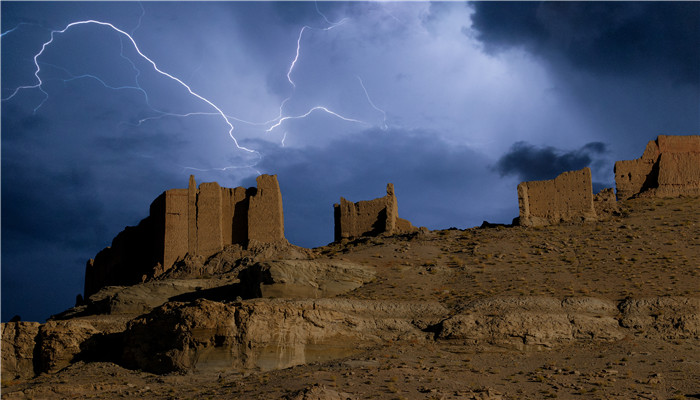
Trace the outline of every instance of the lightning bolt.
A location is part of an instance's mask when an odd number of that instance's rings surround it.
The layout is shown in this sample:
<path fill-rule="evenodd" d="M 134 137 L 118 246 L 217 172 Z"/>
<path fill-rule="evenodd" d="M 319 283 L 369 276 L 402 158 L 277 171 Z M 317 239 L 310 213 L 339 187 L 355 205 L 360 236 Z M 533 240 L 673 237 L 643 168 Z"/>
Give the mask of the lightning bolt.
<path fill-rule="evenodd" d="M 369 125 L 365 122 L 355 119 L 345 117 L 330 110 L 325 107 L 321 106 L 315 106 L 305 113 L 301 115 L 295 116 L 287 116 L 283 117 L 276 123 L 266 130 L 266 132 L 270 132 L 281 125 L 284 121 L 292 119 L 300 119 L 304 118 L 308 116 L 315 111 L 323 111 L 336 117 L 346 121 Z"/>
<path fill-rule="evenodd" d="M 38 26 L 45 29 L 47 28 L 35 23 L 25 22 L 20 22 L 14 27 L 4 32 L 0 33 L 0 37 L 3 37 L 8 34 L 13 32 L 21 27 L 25 25 Z"/>
<path fill-rule="evenodd" d="M 296 85 L 292 79 L 291 75 L 298 60 L 300 55 L 301 43 L 302 37 L 305 30 L 310 29 L 319 29 L 324 31 L 328 31 L 342 25 L 349 19 L 345 18 L 340 21 L 331 25 L 331 26 L 324 28 L 314 28 L 307 25 L 303 26 L 300 31 L 297 40 L 296 54 L 290 65 L 287 75 L 287 78 L 290 84 L 296 89 Z"/>
<path fill-rule="evenodd" d="M 56 35 L 64 33 L 73 27 L 83 25 L 92 24 L 107 27 L 117 32 L 127 38 L 131 43 L 135 51 L 145 60 L 150 63 L 154 70 L 160 74 L 176 82 L 186 89 L 190 94 L 212 107 L 222 118 L 228 127 L 228 134 L 238 149 L 251 153 L 259 154 L 258 152 L 240 145 L 233 134 L 234 127 L 225 114 L 218 106 L 208 99 L 197 93 L 188 85 L 178 78 L 168 73 L 161 70 L 155 62 L 144 54 L 138 46 L 136 42 L 130 34 L 118 28 L 111 23 L 95 20 L 84 20 L 70 23 L 64 28 L 60 30 L 52 30 L 48 41 L 44 42 L 39 52 L 33 58 L 36 69 L 34 73 L 37 83 L 33 85 L 27 85 L 18 87 L 10 96 L 2 99 L 4 101 L 12 99 L 18 93 L 22 90 L 33 89 L 39 89 L 45 96 L 44 100 L 34 109 L 34 112 L 42 106 L 49 96 L 43 89 L 43 82 L 40 76 L 41 68 L 38 60 L 45 50 L 54 40 Z"/>
<path fill-rule="evenodd" d="M 371 125 L 361 120 L 344 116 L 324 106 L 314 106 L 305 113 L 297 115 L 286 115 L 284 110 L 286 105 L 292 98 L 297 87 L 292 77 L 300 57 L 304 32 L 311 30 L 328 31 L 346 23 L 350 19 L 344 18 L 337 22 L 332 22 L 321 12 L 316 2 L 316 11 L 330 26 L 322 28 L 305 25 L 300 29 L 296 42 L 296 51 L 287 71 L 287 79 L 292 88 L 292 94 L 281 102 L 277 116 L 267 121 L 257 122 L 246 120 L 226 114 L 222 109 L 209 99 L 197 93 L 181 79 L 160 69 L 156 63 L 142 52 L 133 37 L 135 31 L 140 28 L 146 11 L 140 1 L 141 14 L 135 27 L 128 33 L 110 23 L 92 19 L 72 22 L 59 30 L 50 30 L 50 39 L 43 43 L 40 49 L 33 58 L 35 68 L 34 75 L 37 83 L 18 87 L 8 96 L 0 100 L 5 101 L 10 100 L 23 90 L 37 89 L 44 94 L 44 98 L 32 111 L 36 113 L 50 97 L 43 87 L 44 82 L 41 77 L 42 65 L 62 70 L 69 77 L 61 80 L 65 83 L 81 79 L 94 79 L 106 88 L 114 90 L 136 90 L 142 94 L 148 107 L 159 115 L 140 119 L 134 126 L 140 126 L 144 123 L 168 117 L 219 116 L 228 127 L 228 134 L 235 144 L 236 148 L 258 156 L 257 161 L 251 165 L 204 169 L 188 167 L 183 168 L 201 171 L 217 170 L 222 171 L 241 168 L 253 168 L 263 158 L 259 152 L 240 145 L 233 133 L 235 128 L 231 121 L 235 121 L 253 126 L 268 126 L 265 132 L 270 133 L 287 121 L 305 118 L 317 111 L 329 114 L 344 121 L 366 125 Z M 95 25 L 108 28 L 118 33 L 120 38 L 120 56 L 130 64 L 135 73 L 134 85 L 112 86 L 97 76 L 90 74 L 75 75 L 66 69 L 56 65 L 39 61 L 47 47 L 53 43 L 57 36 L 66 32 L 72 28 L 80 25 Z M 141 72 L 132 59 L 124 54 L 124 42 L 130 43 L 141 58 L 149 63 L 157 73 L 175 82 L 187 90 L 189 94 L 210 106 L 213 110 L 209 112 L 171 113 L 160 110 L 151 105 L 147 91 L 142 88 L 139 81 Z M 357 77 L 369 104 L 383 115 L 382 129 L 386 131 L 386 112 L 374 104 L 361 78 Z M 23 25 L 38 25 L 33 23 L 22 22 L 13 28 L 0 34 L 2 36 L 12 33 Z M 281 140 L 281 146 L 284 147 L 287 136 L 286 130 Z"/>
<path fill-rule="evenodd" d="M 388 126 L 386 122 L 386 112 L 375 105 L 371 99 L 367 90 L 360 76 L 356 76 L 363 90 L 370 105 L 376 110 L 382 113 L 383 115 L 383 120 L 381 129 L 383 130 L 387 130 Z"/>
<path fill-rule="evenodd" d="M 314 1 L 316 11 L 327 23 L 331 25 L 336 24 L 336 23 L 331 22 L 320 10 L 318 6 L 318 1 Z"/>

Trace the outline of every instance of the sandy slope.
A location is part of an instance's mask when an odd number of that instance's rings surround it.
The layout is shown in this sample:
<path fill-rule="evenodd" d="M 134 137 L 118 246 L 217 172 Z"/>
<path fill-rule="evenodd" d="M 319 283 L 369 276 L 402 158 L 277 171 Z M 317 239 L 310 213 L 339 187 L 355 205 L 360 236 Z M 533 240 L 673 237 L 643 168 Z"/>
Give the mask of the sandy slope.
<path fill-rule="evenodd" d="M 397 324 L 372 325 L 376 331 L 366 345 L 318 359 L 331 358 L 283 369 L 262 371 L 251 368 L 196 368 L 187 373 L 155 374 L 124 368 L 111 362 L 77 362 L 55 374 L 44 374 L 27 382 L 12 381 L 3 376 L 2 398 L 175 398 L 180 399 L 233 398 L 446 398 L 598 398 L 641 399 L 700 398 L 700 319 L 696 305 L 700 295 L 700 198 L 638 199 L 623 203 L 621 213 L 596 224 L 551 226 L 539 229 L 516 227 L 434 231 L 391 237 L 365 238 L 315 249 L 310 256 L 316 260 L 344 260 L 377 268 L 375 280 L 339 296 L 339 301 L 380 300 L 390 304 L 407 301 L 442 304 L 447 311 L 433 326 L 416 325 L 416 336 L 389 335 Z M 206 303 L 228 312 L 257 300 L 243 300 L 218 306 L 214 300 Z M 356 332 L 369 332 L 363 324 Z M 677 306 L 685 301 L 692 306 Z"/>

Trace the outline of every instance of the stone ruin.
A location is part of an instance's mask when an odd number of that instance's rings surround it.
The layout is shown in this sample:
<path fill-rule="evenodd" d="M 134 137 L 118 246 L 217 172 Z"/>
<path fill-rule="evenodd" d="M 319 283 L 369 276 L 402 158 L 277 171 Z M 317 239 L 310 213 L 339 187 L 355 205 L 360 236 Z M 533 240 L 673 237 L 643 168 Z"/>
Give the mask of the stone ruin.
<path fill-rule="evenodd" d="M 222 250 L 226 245 L 235 244 L 246 246 L 253 242 L 266 243 L 284 240 L 283 216 L 281 195 L 276 176 L 262 175 L 257 178 L 257 188 L 222 188 L 216 182 L 202 183 L 198 189 L 192 176 L 187 189 L 174 189 L 164 192 L 151 204 L 150 215 L 135 227 L 128 227 L 113 240 L 112 246 L 101 251 L 86 267 L 85 297 L 108 285 L 131 285 L 161 274 L 187 255 L 208 257 Z M 615 175 L 618 200 L 640 195 L 659 196 L 700 195 L 700 136 L 661 136 L 649 142 L 641 159 L 615 162 Z M 590 168 L 580 170 L 565 172 L 551 180 L 522 182 L 518 186 L 519 224 L 525 226 L 539 226 L 559 223 L 595 220 L 601 215 L 615 212 L 619 208 L 611 188 L 593 197 Z M 409 221 L 399 218 L 393 184 L 389 183 L 385 197 L 354 203 L 341 197 L 340 204 L 334 204 L 335 241 L 356 237 L 409 232 L 417 230 Z"/>
<path fill-rule="evenodd" d="M 636 196 L 669 197 L 675 197 L 681 195 L 700 195 L 700 135 L 682 136 L 672 136 L 660 135 L 657 139 L 649 142 L 641 158 L 634 160 L 617 161 L 614 168 L 618 199 L 623 200 Z"/>
<path fill-rule="evenodd" d="M 257 177 L 257 188 L 222 188 L 215 182 L 203 183 L 197 188 L 194 176 L 190 176 L 188 189 L 169 189 L 155 199 L 150 207 L 150 215 L 134 227 L 127 227 L 113 239 L 112 245 L 99 252 L 95 258 L 87 262 L 85 279 L 85 299 L 106 285 L 131 285 L 161 274 L 187 255 L 210 256 L 222 250 L 226 245 L 235 244 L 247 246 L 251 243 L 271 243 L 285 240 L 284 233 L 282 199 L 276 175 L 262 175 Z"/>
<path fill-rule="evenodd" d="M 521 182 L 517 188 L 519 208 L 519 224 L 523 226 L 540 226 L 566 222 L 596 220 L 596 214 L 593 199 L 591 172 L 588 167 L 581 170 L 565 172 L 551 180 Z"/>
<path fill-rule="evenodd" d="M 695 196 L 700 195 L 700 136 L 672 136 L 660 135 L 657 139 L 649 142 L 641 158 L 636 160 L 616 161 L 614 170 L 617 191 L 616 196 L 611 189 L 605 189 L 593 197 L 590 168 L 566 172 L 552 180 L 524 182 L 518 185 L 518 197 L 520 213 L 518 220 L 520 225 L 529 226 L 537 226 L 553 224 L 563 221 L 579 221 L 594 220 L 605 214 L 619 212 L 617 201 L 639 196 L 664 197 L 676 197 L 682 195 Z"/>
<path fill-rule="evenodd" d="M 417 230 L 408 220 L 399 218 L 398 213 L 397 199 L 394 193 L 394 187 L 392 183 L 387 183 L 387 196 L 371 200 L 361 201 L 354 203 L 341 197 L 340 204 L 334 204 L 335 236 L 335 241 L 360 236 L 375 236 L 381 234 L 392 234 L 410 232 Z"/>

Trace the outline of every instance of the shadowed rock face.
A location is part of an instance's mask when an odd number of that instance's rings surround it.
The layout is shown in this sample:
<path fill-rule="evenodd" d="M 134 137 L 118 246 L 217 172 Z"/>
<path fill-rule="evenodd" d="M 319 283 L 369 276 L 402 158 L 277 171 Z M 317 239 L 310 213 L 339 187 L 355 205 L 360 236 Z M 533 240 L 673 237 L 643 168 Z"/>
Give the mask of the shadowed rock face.
<path fill-rule="evenodd" d="M 571 221 L 594 220 L 596 216 L 593 201 L 591 173 L 589 167 L 581 170 L 564 172 L 552 180 L 522 182 L 517 187 L 519 207 L 519 224 L 525 226 L 540 226 L 554 224 L 564 221 Z"/>
<path fill-rule="evenodd" d="M 88 261 L 86 268 L 85 291 L 86 298 L 95 293 L 102 287 L 112 285 L 132 285 L 160 275 L 170 269 L 175 262 L 184 259 L 186 255 L 209 257 L 219 252 L 227 245 L 236 244 L 247 246 L 251 243 L 262 244 L 284 241 L 284 232 L 282 200 L 277 178 L 273 175 L 262 175 L 257 178 L 257 188 L 222 188 L 216 182 L 204 183 L 198 186 L 191 175 L 188 189 L 173 189 L 166 191 L 153 201 L 150 208 L 150 215 L 136 227 L 128 227 L 115 238 L 111 246 L 103 250 L 92 260 Z"/>
<path fill-rule="evenodd" d="M 335 241 L 354 237 L 367 236 L 375 236 L 384 233 L 390 234 L 411 232 L 417 230 L 410 222 L 398 217 L 398 208 L 393 186 L 390 182 L 387 186 L 387 196 L 371 200 L 361 201 L 354 203 L 341 197 L 340 204 L 334 204 L 335 232 Z"/>
<path fill-rule="evenodd" d="M 388 340 L 426 339 L 433 334 L 423 331 L 428 326 L 436 323 L 448 313 L 439 303 L 401 303 L 363 300 L 328 299 L 308 300 L 258 299 L 238 303 L 228 304 L 200 300 L 192 304 L 180 303 L 168 303 L 149 314 L 134 320 L 124 334 L 124 361 L 130 366 L 156 372 L 185 371 L 195 368 L 199 370 L 224 366 L 238 368 L 268 370 L 340 357 L 351 354 L 362 348 Z"/>
<path fill-rule="evenodd" d="M 308 298 L 312 299 L 333 297 L 357 288 L 375 278 L 375 268 L 371 266 L 365 266 L 341 260 L 327 261 L 305 260 L 277 260 L 258 263 L 241 272 L 241 285 L 254 292 L 249 297 L 278 298 Z"/>
<path fill-rule="evenodd" d="M 230 369 L 267 370 L 348 356 L 360 350 L 392 340 L 423 341 L 441 340 L 506 346 L 518 349 L 551 348 L 578 341 L 615 341 L 630 336 L 664 339 L 700 339 L 700 299 L 683 297 L 661 297 L 630 299 L 618 302 L 594 298 L 571 298 L 563 300 L 545 297 L 500 297 L 473 301 L 463 305 L 457 314 L 452 314 L 440 303 L 341 299 L 255 299 L 230 303 L 200 299 L 190 302 L 169 302 L 127 323 L 127 319 L 75 319 L 63 321 L 50 321 L 45 324 L 16 322 L 2 324 L 3 346 L 2 367 L 4 376 L 27 378 L 37 373 L 58 371 L 76 360 L 107 359 L 130 367 L 158 373 Z"/>
<path fill-rule="evenodd" d="M 615 163 L 615 177 L 618 199 L 626 199 L 640 195 L 656 197 L 676 197 L 680 195 L 700 195 L 700 135 L 680 136 L 670 136 L 660 135 L 657 139 L 649 142 L 643 154 L 639 159 L 619 161 Z"/>
<path fill-rule="evenodd" d="M 3 380 L 18 379 L 27 379 L 34 376 L 34 368 L 33 361 L 37 335 L 41 324 L 37 322 L 28 322 L 21 321 L 17 322 L 1 323 L 1 342 L 2 376 Z"/>

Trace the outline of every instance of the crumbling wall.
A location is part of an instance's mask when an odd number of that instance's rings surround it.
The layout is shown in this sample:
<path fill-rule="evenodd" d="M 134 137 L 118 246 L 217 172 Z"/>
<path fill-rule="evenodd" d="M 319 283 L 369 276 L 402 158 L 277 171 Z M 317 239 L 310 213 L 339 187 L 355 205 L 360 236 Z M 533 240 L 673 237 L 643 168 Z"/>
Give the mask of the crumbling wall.
<path fill-rule="evenodd" d="M 158 214 L 151 213 L 151 215 L 162 215 L 163 224 L 158 226 L 164 230 L 162 236 L 158 234 L 157 239 L 163 238 L 163 245 L 157 247 L 158 251 L 162 251 L 162 257 L 159 256 L 157 261 L 162 262 L 162 265 L 172 265 L 175 261 L 183 256 L 182 251 L 173 251 L 173 249 L 188 249 L 188 235 L 189 227 L 188 222 L 189 218 L 188 211 L 188 189 L 174 189 L 164 192 L 164 210 L 160 210 Z"/>
<path fill-rule="evenodd" d="M 660 135 L 657 139 L 649 142 L 641 158 L 634 160 L 617 161 L 614 168 L 617 193 L 617 197 L 621 200 L 640 195 L 662 197 L 675 197 L 681 195 L 700 195 L 700 136 L 696 135 L 686 136 L 672 136 Z"/>
<path fill-rule="evenodd" d="M 620 211 L 620 207 L 617 201 L 614 189 L 610 188 L 607 188 L 602 190 L 593 197 L 594 208 L 597 216 L 599 220 L 606 219 L 613 215 L 619 215 Z"/>
<path fill-rule="evenodd" d="M 197 217 L 196 215 L 197 227 L 197 255 L 209 256 L 215 254 L 223 249 L 222 221 L 223 216 L 221 187 L 215 182 L 200 184 L 197 199 Z"/>
<path fill-rule="evenodd" d="M 262 175 L 256 178 L 257 186 L 257 192 L 249 198 L 248 219 L 247 223 L 248 231 L 248 240 L 260 242 L 275 242 L 284 239 L 283 212 L 281 194 L 276 176 Z"/>
<path fill-rule="evenodd" d="M 417 229 L 408 221 L 398 217 L 398 208 L 393 186 L 390 182 L 387 186 L 387 196 L 371 200 L 361 201 L 354 203 L 341 197 L 339 204 L 334 204 L 335 231 L 335 240 L 339 241 L 344 238 L 364 236 L 375 236 L 384 233 L 390 234 L 413 231 Z"/>
<path fill-rule="evenodd" d="M 150 207 L 150 215 L 136 227 L 128 227 L 113 240 L 112 246 L 101 251 L 93 260 L 89 260 L 86 266 L 85 298 L 107 285 L 130 285 L 161 274 L 188 254 L 208 257 L 222 250 L 225 245 L 236 244 L 247 246 L 250 241 L 268 243 L 284 240 L 282 200 L 277 179 L 274 175 L 262 175 L 257 178 L 258 188 L 221 188 L 217 182 L 203 183 L 197 188 L 194 177 L 190 175 L 189 188 L 167 190 L 155 199 Z"/>
<path fill-rule="evenodd" d="M 564 172 L 552 180 L 522 182 L 517 187 L 519 207 L 520 211 L 519 218 L 520 225 L 527 226 L 538 226 L 554 224 L 564 221 L 578 221 L 595 219 L 596 215 L 594 208 L 593 201 L 591 173 L 589 167 L 581 170 Z"/>

